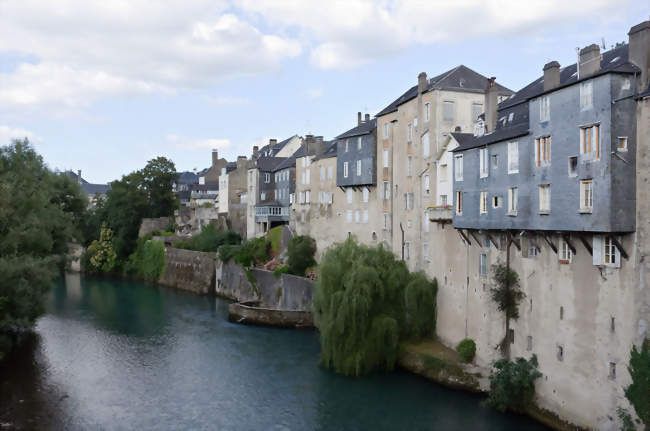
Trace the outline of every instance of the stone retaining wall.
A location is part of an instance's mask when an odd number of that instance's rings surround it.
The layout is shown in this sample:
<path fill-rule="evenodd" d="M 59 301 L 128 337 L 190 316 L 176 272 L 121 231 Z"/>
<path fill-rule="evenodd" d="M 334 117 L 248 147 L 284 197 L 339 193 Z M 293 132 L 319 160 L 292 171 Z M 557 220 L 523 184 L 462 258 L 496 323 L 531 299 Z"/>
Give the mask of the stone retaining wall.
<path fill-rule="evenodd" d="M 239 303 L 233 303 L 229 305 L 229 320 L 233 322 L 266 325 L 291 328 L 309 328 L 313 327 L 313 316 L 311 312 L 307 311 L 284 310 L 250 306 Z"/>
<path fill-rule="evenodd" d="M 171 217 L 161 217 L 157 218 L 143 218 L 140 226 L 138 236 L 142 237 L 146 235 L 155 231 L 159 231 L 161 232 L 165 231 L 172 221 Z"/>
<path fill-rule="evenodd" d="M 166 247 L 166 263 L 163 275 L 158 282 L 163 285 L 190 291 L 200 294 L 205 294 L 214 293 L 215 279 L 215 267 L 217 259 L 217 253 L 200 252 Z"/>

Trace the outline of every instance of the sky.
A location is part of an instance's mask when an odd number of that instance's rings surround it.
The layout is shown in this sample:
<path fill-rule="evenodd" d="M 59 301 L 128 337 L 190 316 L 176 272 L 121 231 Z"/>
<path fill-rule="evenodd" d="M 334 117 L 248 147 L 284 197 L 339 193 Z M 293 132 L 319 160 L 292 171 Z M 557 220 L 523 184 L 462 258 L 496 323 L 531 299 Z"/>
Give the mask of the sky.
<path fill-rule="evenodd" d="M 228 159 L 251 154 L 253 145 L 265 145 L 270 138 L 284 139 L 295 134 L 315 134 L 330 139 L 355 126 L 358 111 L 374 115 L 417 82 L 417 75 L 423 71 L 431 77 L 463 64 L 515 91 L 542 75 L 543 64 L 555 59 L 563 66 L 576 62 L 576 47 L 605 43 L 608 49 L 617 42 L 627 42 L 630 27 L 650 18 L 650 0 L 499 0 L 211 0 L 0 0 L 0 145 L 9 144 L 13 138 L 27 137 L 52 169 L 82 171 L 82 176 L 92 183 L 106 183 L 141 168 L 153 157 L 164 156 L 174 161 L 179 171 L 209 167 L 212 148 Z"/>

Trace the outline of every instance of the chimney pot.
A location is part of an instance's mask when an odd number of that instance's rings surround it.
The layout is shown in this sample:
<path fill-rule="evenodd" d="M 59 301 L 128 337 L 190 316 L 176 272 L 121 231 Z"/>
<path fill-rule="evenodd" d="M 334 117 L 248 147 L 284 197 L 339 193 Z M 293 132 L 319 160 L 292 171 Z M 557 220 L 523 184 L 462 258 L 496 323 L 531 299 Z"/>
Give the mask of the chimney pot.
<path fill-rule="evenodd" d="M 418 76 L 418 92 L 420 93 L 424 93 L 427 89 L 427 75 L 425 72 L 421 72 Z"/>
<path fill-rule="evenodd" d="M 370 115 L 371 114 L 367 113 L 365 115 L 365 122 L 369 122 L 370 120 Z"/>
<path fill-rule="evenodd" d="M 212 152 L 212 166 L 215 167 L 217 166 L 219 158 L 218 157 L 218 151 L 217 149 L 213 149 Z"/>
<path fill-rule="evenodd" d="M 82 183 L 82 179 L 81 174 L 82 172 L 79 168 L 77 175 L 78 175 L 77 181 L 80 185 Z"/>
<path fill-rule="evenodd" d="M 277 139 L 269 139 L 269 144 L 272 146 L 276 144 L 277 144 Z"/>
<path fill-rule="evenodd" d="M 592 44 L 580 50 L 579 55 L 578 80 L 592 75 L 596 73 L 600 70 L 600 47 L 596 44 Z"/>
<path fill-rule="evenodd" d="M 258 156 L 259 150 L 259 148 L 256 144 L 253 148 L 253 157 L 255 160 Z"/>
<path fill-rule="evenodd" d="M 495 130 L 497 121 L 498 93 L 498 89 L 496 85 L 496 77 L 492 77 L 488 79 L 488 83 L 485 96 L 485 121 L 488 132 L 491 132 Z"/>
<path fill-rule="evenodd" d="M 547 91 L 557 87 L 560 85 L 560 64 L 556 61 L 551 61 L 545 65 L 543 69 L 544 77 L 544 91 Z"/>
<path fill-rule="evenodd" d="M 645 21 L 632 27 L 628 33 L 629 39 L 629 60 L 641 69 L 641 78 L 638 85 L 637 90 L 641 91 L 646 89 L 650 83 L 650 21 Z"/>
<path fill-rule="evenodd" d="M 357 116 L 358 121 L 358 125 L 361 125 L 362 113 L 360 112 L 358 112 L 358 118 Z"/>

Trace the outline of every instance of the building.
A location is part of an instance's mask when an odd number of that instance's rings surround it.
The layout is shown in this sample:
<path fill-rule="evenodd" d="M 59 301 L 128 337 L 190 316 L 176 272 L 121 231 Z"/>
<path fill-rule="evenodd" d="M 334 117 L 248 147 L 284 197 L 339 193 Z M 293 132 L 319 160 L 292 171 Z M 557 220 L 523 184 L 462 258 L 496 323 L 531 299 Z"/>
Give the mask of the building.
<path fill-rule="evenodd" d="M 648 79 L 650 56 L 650 21 L 631 28 L 629 43 L 602 53 L 595 44 L 581 50 L 578 63 L 561 68 L 557 62 L 546 63 L 541 77 L 497 105 L 496 88 L 491 82 L 486 99 L 485 117 L 473 133 L 452 133 L 453 181 L 453 227 L 434 222 L 426 240 L 444 246 L 431 248 L 433 263 L 424 269 L 439 281 L 437 335 L 450 346 L 468 336 L 477 342 L 476 363 L 486 365 L 500 356 L 495 347 L 506 337 L 512 357 L 529 357 L 536 353 L 543 376 L 535 385 L 539 405 L 584 428 L 618 429 L 616 407 L 629 407 L 622 390 L 630 382 L 626 367 L 631 346 L 649 336 L 650 295 L 646 280 L 648 276 L 648 189 L 645 185 L 650 167 L 648 162 L 650 115 L 648 111 Z M 526 295 L 519 307 L 519 315 L 505 334 L 505 320 L 490 298 L 492 264 L 507 262 L 519 277 L 521 288 Z"/>
<path fill-rule="evenodd" d="M 228 164 L 227 160 L 223 158 L 218 158 L 218 149 L 213 149 L 211 156 L 211 167 L 204 169 L 197 174 L 199 179 L 199 184 L 218 183 L 218 179 L 222 169 Z"/>
<path fill-rule="evenodd" d="M 219 191 L 218 206 L 220 215 L 224 215 L 228 221 L 229 229 L 238 233 L 244 238 L 246 235 L 246 223 L 247 203 L 246 199 L 248 170 L 253 163 L 244 156 L 239 156 L 236 162 L 229 163 L 226 167 L 222 168 L 222 172 L 219 178 Z"/>
<path fill-rule="evenodd" d="M 71 171 L 67 171 L 64 173 L 74 181 L 78 182 L 82 190 L 86 195 L 88 197 L 89 205 L 92 206 L 96 205 L 98 201 L 106 198 L 106 195 L 111 188 L 110 184 L 93 184 L 89 182 L 82 178 L 81 174 L 82 170 L 78 170 L 76 174 Z"/>
<path fill-rule="evenodd" d="M 419 75 L 417 83 L 376 115 L 377 127 L 377 182 L 379 191 L 375 211 L 382 214 L 382 222 L 378 231 L 379 239 L 389 245 L 397 256 L 403 258 L 411 270 L 425 269 L 431 261 L 431 249 L 433 245 L 426 234 L 431 230 L 426 208 L 442 204 L 442 199 L 449 201 L 449 196 L 440 196 L 434 188 L 438 183 L 436 177 L 439 172 L 448 174 L 450 170 L 448 165 L 439 164 L 440 159 L 447 149 L 450 131 L 472 132 L 483 110 L 489 80 L 484 76 L 462 65 L 429 79 L 424 72 Z M 498 99 L 504 100 L 513 93 L 509 90 L 493 81 Z"/>

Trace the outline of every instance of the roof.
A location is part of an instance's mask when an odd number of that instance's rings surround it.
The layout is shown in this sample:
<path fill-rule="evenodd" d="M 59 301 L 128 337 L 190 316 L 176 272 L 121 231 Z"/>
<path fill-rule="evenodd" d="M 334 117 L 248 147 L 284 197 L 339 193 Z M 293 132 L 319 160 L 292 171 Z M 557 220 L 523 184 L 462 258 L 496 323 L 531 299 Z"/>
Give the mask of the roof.
<path fill-rule="evenodd" d="M 638 94 L 636 97 L 638 99 L 649 97 L 650 97 L 650 82 L 648 88 L 644 91 Z"/>
<path fill-rule="evenodd" d="M 76 182 L 79 182 L 79 179 L 81 184 L 85 184 L 88 182 L 84 179 L 79 177 L 80 176 L 72 171 L 69 170 L 64 173 L 69 177 Z"/>
<path fill-rule="evenodd" d="M 199 179 L 197 174 L 194 173 L 189 171 L 184 171 L 186 172 L 177 172 L 178 178 L 176 181 L 177 183 L 182 184 L 191 184 L 198 183 Z"/>
<path fill-rule="evenodd" d="M 106 184 L 92 184 L 86 182 L 81 184 L 82 190 L 88 195 L 93 196 L 96 194 L 105 195 L 110 189 L 111 191 L 111 186 Z"/>
<path fill-rule="evenodd" d="M 330 158 L 338 156 L 337 155 L 337 150 L 338 146 L 336 141 L 329 141 L 325 150 L 321 155 L 314 158 L 313 160 L 316 161 L 322 159 Z"/>
<path fill-rule="evenodd" d="M 500 110 L 526 101 L 551 91 L 559 89 L 593 77 L 608 73 L 634 73 L 640 71 L 637 67 L 629 61 L 629 44 L 624 44 L 602 53 L 600 71 L 594 74 L 578 79 L 577 72 L 577 66 L 575 63 L 565 67 L 560 70 L 560 84 L 552 89 L 544 92 L 544 80 L 542 76 L 520 90 L 508 99 L 502 102 L 499 106 Z"/>
<path fill-rule="evenodd" d="M 365 135 L 373 132 L 376 127 L 377 122 L 376 118 L 369 121 L 363 121 L 362 123 L 338 136 L 337 135 L 337 139 L 339 139 L 356 136 Z"/>
<path fill-rule="evenodd" d="M 286 159 L 288 159 L 284 157 L 260 157 L 254 162 L 253 168 L 256 168 L 262 171 L 270 172 L 274 171 L 277 165 L 278 165 Z"/>
<path fill-rule="evenodd" d="M 483 93 L 487 90 L 488 78 L 463 65 L 460 65 L 452 69 L 428 80 L 427 91 L 430 91 L 434 89 Z M 393 112 L 397 111 L 399 105 L 417 97 L 419 86 L 415 85 L 408 90 L 376 115 L 378 117 Z M 497 87 L 500 94 L 509 95 L 513 94 L 513 91 L 497 83 Z"/>
<path fill-rule="evenodd" d="M 456 152 L 484 146 L 492 143 L 527 135 L 529 132 L 528 124 L 522 123 L 505 128 L 497 129 L 492 133 L 478 137 L 474 137 L 473 134 L 451 133 L 454 138 L 460 145 L 451 152 Z M 467 136 L 459 136 L 462 135 L 469 135 L 469 139 Z"/>
<path fill-rule="evenodd" d="M 208 182 L 204 184 L 192 184 L 190 188 L 191 191 L 208 191 L 219 190 L 219 183 L 217 182 Z"/>
<path fill-rule="evenodd" d="M 259 150 L 258 154 L 261 155 L 257 158 L 264 157 L 272 157 L 276 154 L 293 139 L 299 136 L 297 134 L 292 136 L 274 144 L 268 144 L 264 146 Z M 262 156 L 268 151 L 269 153 L 268 155 Z"/>

